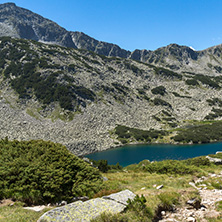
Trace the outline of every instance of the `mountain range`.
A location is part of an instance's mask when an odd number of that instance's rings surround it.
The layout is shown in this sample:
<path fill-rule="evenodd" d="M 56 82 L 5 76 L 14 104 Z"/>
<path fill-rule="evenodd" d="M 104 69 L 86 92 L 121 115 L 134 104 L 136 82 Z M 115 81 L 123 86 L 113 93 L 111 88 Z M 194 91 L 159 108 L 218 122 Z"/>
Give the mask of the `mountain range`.
<path fill-rule="evenodd" d="M 165 47 L 160 48 L 154 51 L 143 49 L 145 50 L 135 50 L 131 52 L 121 48 L 117 45 L 100 41 L 97 40 L 81 32 L 67 31 L 54 22 L 30 11 L 19 7 L 12 3 L 0 4 L 0 36 L 7 36 L 35 40 L 43 43 L 52 44 L 56 44 L 61 46 L 88 50 L 104 56 L 127 58 L 158 65 L 165 66 L 167 65 L 169 68 L 178 70 L 182 69 L 198 71 L 195 69 L 206 70 L 209 74 L 212 70 L 207 63 L 214 65 L 215 71 L 221 71 L 217 66 L 221 64 L 217 60 L 221 53 L 222 46 L 220 45 L 201 51 L 195 51 L 191 48 L 186 46 L 182 46 L 175 44 L 171 44 Z M 196 62 L 197 60 L 202 61 L 199 68 Z M 206 63 L 206 55 L 209 62 Z"/>
<path fill-rule="evenodd" d="M 128 143 L 155 142 L 179 142 L 174 138 L 183 130 L 216 122 L 222 119 L 222 102 L 221 98 L 222 82 L 222 45 L 214 46 L 202 51 L 195 51 L 189 47 L 172 44 L 154 51 L 144 50 L 127 51 L 114 44 L 98 41 L 81 32 L 68 31 L 51 21 L 26 9 L 21 8 L 12 3 L 0 4 L 0 121 L 1 127 L 0 132 L 1 138 L 17 139 L 21 140 L 38 139 L 50 140 L 64 144 L 75 154 L 80 155 L 106 149 Z M 208 140 L 215 141 L 215 137 Z M 193 143 L 192 139 L 187 141 Z"/>

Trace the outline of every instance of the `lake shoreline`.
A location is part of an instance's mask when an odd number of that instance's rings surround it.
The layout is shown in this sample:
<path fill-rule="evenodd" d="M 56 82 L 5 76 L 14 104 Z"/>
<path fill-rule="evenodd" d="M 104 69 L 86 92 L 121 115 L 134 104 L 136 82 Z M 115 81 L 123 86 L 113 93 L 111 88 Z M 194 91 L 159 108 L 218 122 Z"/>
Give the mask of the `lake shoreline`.
<path fill-rule="evenodd" d="M 170 145 L 181 146 L 185 145 L 189 146 L 196 145 L 213 144 L 218 143 L 222 143 L 222 140 L 218 141 L 213 141 L 209 143 L 186 143 L 172 142 L 168 143 L 160 142 L 144 143 L 136 142 L 130 143 L 119 145 L 119 144 L 116 146 L 111 146 L 111 147 L 104 150 L 98 150 L 94 152 L 89 153 L 82 155 L 77 156 L 81 158 L 82 158 L 92 154 L 103 152 L 110 150 L 121 148 L 127 146 L 132 146 L 139 145 L 137 146 L 143 145 L 141 146 L 145 145 L 149 146 L 150 145 Z"/>
<path fill-rule="evenodd" d="M 103 159 L 107 160 L 109 164 L 116 164 L 118 161 L 120 165 L 125 166 L 135 163 L 137 163 L 145 159 L 152 161 L 160 161 L 166 159 L 184 159 L 211 154 L 211 153 L 215 153 L 222 150 L 222 141 L 212 143 L 194 144 L 169 144 L 162 143 L 142 144 L 135 143 L 137 144 L 128 144 L 124 146 L 120 146 L 103 151 L 97 152 L 83 156 L 95 160 Z"/>

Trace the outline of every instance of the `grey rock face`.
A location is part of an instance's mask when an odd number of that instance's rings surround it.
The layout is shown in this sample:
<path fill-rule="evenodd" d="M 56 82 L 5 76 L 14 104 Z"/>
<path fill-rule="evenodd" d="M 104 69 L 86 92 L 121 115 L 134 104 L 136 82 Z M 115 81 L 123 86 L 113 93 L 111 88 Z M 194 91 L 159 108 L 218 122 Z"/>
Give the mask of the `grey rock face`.
<path fill-rule="evenodd" d="M 12 3 L 0 4 L 0 19 L 1 25 L 5 29 L 1 29 L 0 36 L 8 36 L 20 38 L 30 39 L 34 40 L 48 43 L 52 43 L 64 46 L 76 48 L 72 41 L 70 34 L 66 30 L 55 23 L 49 20 L 26 9 L 21 8 Z"/>
<path fill-rule="evenodd" d="M 135 197 L 135 194 L 128 190 L 125 190 L 118 193 L 107 196 L 110 198 L 105 197 L 101 198 L 92 199 L 85 202 L 78 201 L 49 211 L 44 214 L 39 218 L 38 222 L 48 222 L 53 221 L 57 222 L 61 221 L 65 222 L 67 221 L 84 222 L 82 221 L 87 222 L 105 212 L 108 213 L 112 213 L 114 214 L 122 212 L 125 209 L 126 205 L 126 200 L 131 199 L 132 201 Z"/>

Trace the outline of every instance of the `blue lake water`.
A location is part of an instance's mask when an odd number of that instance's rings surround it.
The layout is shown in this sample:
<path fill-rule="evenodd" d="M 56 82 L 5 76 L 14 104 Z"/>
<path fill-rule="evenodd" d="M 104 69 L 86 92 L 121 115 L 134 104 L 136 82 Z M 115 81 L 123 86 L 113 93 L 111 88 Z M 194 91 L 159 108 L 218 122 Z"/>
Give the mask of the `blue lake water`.
<path fill-rule="evenodd" d="M 108 161 L 109 164 L 116 164 L 118 161 L 121 166 L 126 166 L 131 164 L 138 163 L 143 160 L 147 159 L 151 161 L 158 161 L 168 159 L 175 159 L 177 160 L 190 158 L 204 155 L 213 154 L 218 151 L 222 151 L 222 143 L 214 143 L 210 144 L 190 145 L 169 145 L 164 144 L 158 145 L 160 144 L 150 145 L 130 145 L 95 153 L 87 155 L 88 158 L 96 160 L 104 159 Z"/>

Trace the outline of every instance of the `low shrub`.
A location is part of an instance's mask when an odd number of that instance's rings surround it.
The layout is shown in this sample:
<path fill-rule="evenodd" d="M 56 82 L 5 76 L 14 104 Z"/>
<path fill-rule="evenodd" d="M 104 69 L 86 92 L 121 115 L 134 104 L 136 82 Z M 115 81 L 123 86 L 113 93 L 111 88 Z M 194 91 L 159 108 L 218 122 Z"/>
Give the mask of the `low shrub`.
<path fill-rule="evenodd" d="M 173 160 L 165 160 L 163 161 L 150 163 L 143 168 L 150 173 L 167 174 L 176 174 L 181 175 L 186 174 L 190 174 L 201 171 L 198 168 L 193 165 L 188 165 L 182 162 L 183 161 Z"/>
<path fill-rule="evenodd" d="M 161 202 L 159 205 L 159 207 L 160 207 L 164 210 L 168 211 L 172 211 L 174 209 L 175 205 L 178 205 L 179 204 L 179 200 L 180 194 L 179 194 L 175 192 L 166 192 L 159 194 L 158 197 Z"/>
<path fill-rule="evenodd" d="M 102 180 L 99 171 L 90 165 L 69 152 L 66 147 L 59 144 L 39 140 L 35 141 L 25 141 L 21 142 L 17 141 L 9 141 L 6 139 L 1 141 L 0 142 L 0 193 L 2 198 L 11 198 L 31 204 L 50 203 L 54 203 L 63 200 L 71 201 L 73 197 L 87 195 L 91 197 L 97 192 L 99 191 Z"/>
<path fill-rule="evenodd" d="M 164 100 L 163 100 L 159 98 L 154 98 L 153 103 L 154 101 L 154 105 L 157 105 L 166 106 L 170 108 L 172 108 L 172 105 Z"/>
<path fill-rule="evenodd" d="M 216 122 L 214 123 L 201 125 L 192 127 L 192 128 L 180 130 L 177 135 L 173 137 L 174 140 L 178 142 L 189 143 L 189 142 L 196 143 L 208 143 L 214 141 L 218 141 L 222 140 L 222 122 Z"/>
<path fill-rule="evenodd" d="M 146 203 L 146 198 L 142 195 L 140 198 L 137 194 L 136 197 L 132 200 L 129 199 L 127 202 L 128 204 L 126 210 L 128 211 L 132 211 L 136 214 L 138 219 L 142 222 L 143 221 L 151 221 L 152 217 L 153 219 L 153 214 L 151 209 L 147 207 L 145 203 Z"/>
<path fill-rule="evenodd" d="M 158 94 L 163 96 L 163 94 L 164 96 L 166 92 L 166 88 L 163 86 L 159 86 L 154 88 L 150 91 L 154 94 L 157 95 Z"/>
<path fill-rule="evenodd" d="M 115 134 L 119 135 L 118 136 L 118 138 L 121 142 L 125 140 L 126 141 L 129 139 L 133 139 L 137 141 L 149 142 L 153 139 L 157 139 L 160 136 L 166 135 L 167 134 L 166 131 L 156 130 L 142 130 L 134 128 L 126 127 L 127 126 L 118 125 L 115 129 Z"/>

